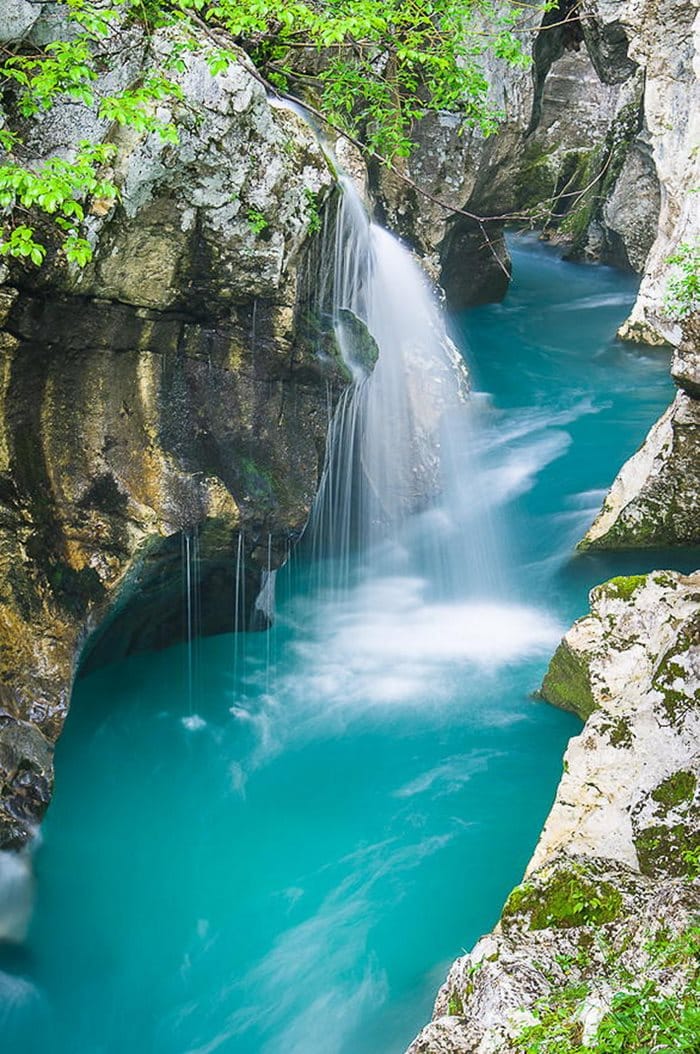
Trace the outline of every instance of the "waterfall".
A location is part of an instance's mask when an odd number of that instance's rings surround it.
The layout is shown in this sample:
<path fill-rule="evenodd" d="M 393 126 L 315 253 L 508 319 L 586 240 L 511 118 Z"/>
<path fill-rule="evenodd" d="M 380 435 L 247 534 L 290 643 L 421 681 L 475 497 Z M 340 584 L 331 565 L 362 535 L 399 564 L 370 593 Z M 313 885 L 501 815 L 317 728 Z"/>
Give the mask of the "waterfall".
<path fill-rule="evenodd" d="M 467 520 L 486 514 L 486 503 L 476 496 L 483 491 L 483 480 L 471 456 L 472 409 L 464 363 L 449 336 L 440 307 L 421 268 L 398 240 L 369 219 L 362 201 L 350 180 L 344 179 L 336 221 L 328 226 L 318 301 L 330 317 L 339 350 L 353 379 L 330 422 L 325 467 L 306 533 L 313 559 L 326 562 L 325 585 L 343 590 L 349 584 L 352 567 L 374 563 L 384 572 L 388 555 L 385 545 L 392 539 L 421 548 L 444 592 L 465 576 L 465 567 L 476 562 L 482 569 L 494 562 L 490 544 L 484 549 L 483 540 L 490 530 L 471 531 L 466 554 L 457 537 Z M 460 493 L 459 478 L 469 479 L 469 496 Z"/>

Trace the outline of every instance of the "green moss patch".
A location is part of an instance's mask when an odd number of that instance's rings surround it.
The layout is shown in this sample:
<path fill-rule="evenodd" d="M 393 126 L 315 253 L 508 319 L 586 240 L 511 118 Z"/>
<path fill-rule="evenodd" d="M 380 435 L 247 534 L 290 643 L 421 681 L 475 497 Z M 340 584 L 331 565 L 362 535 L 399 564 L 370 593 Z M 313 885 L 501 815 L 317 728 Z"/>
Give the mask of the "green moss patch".
<path fill-rule="evenodd" d="M 660 813 L 665 816 L 670 809 L 676 808 L 691 801 L 694 797 L 697 786 L 697 778 L 691 771 L 681 770 L 661 782 L 652 792 L 651 797 L 662 806 Z"/>
<path fill-rule="evenodd" d="M 586 661 L 570 649 L 566 642 L 562 641 L 554 654 L 542 684 L 539 695 L 554 705 L 577 714 L 584 722 L 597 707 L 591 690 L 589 669 Z"/>
<path fill-rule="evenodd" d="M 614 723 L 609 730 L 609 738 L 610 742 L 613 747 L 631 747 L 633 739 L 633 734 L 630 728 L 629 721 L 621 717 L 616 719 Z"/>
<path fill-rule="evenodd" d="M 613 921 L 622 912 L 623 900 L 620 891 L 607 881 L 594 881 L 580 868 L 574 866 L 570 868 L 559 869 L 543 884 L 526 882 L 517 887 L 510 895 L 503 910 L 502 917 L 507 920 L 517 916 L 529 916 L 529 930 L 539 930 L 549 928 L 569 928 L 587 925 L 600 925 Z"/>
<path fill-rule="evenodd" d="M 655 825 L 641 830 L 634 839 L 641 872 L 652 877 L 690 877 L 690 866 L 700 851 L 700 836 L 697 831 L 692 831 L 684 824 L 680 823 L 671 826 Z"/>
<path fill-rule="evenodd" d="M 622 599 L 627 601 L 633 596 L 635 592 L 645 584 L 647 580 L 648 575 L 640 574 L 642 575 L 621 576 L 615 577 L 598 587 L 595 591 L 596 596 L 607 597 L 611 599 Z"/>

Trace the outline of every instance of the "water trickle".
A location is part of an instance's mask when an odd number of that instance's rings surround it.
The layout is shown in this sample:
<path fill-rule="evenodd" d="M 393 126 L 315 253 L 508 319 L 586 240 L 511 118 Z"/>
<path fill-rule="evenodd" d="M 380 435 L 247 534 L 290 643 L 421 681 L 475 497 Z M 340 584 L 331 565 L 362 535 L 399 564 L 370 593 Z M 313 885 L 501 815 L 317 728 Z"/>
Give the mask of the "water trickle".
<path fill-rule="evenodd" d="M 196 721 L 195 709 L 197 697 L 199 654 L 202 620 L 201 613 L 200 542 L 197 526 L 182 532 L 181 545 L 183 591 L 183 609 L 185 624 L 186 656 L 186 679 L 189 714 L 185 721 L 188 726 Z"/>
<path fill-rule="evenodd" d="M 245 570 L 244 547 L 244 531 L 239 531 L 237 544 L 235 568 L 234 603 L 233 673 L 234 679 L 237 683 L 239 674 L 239 652 L 245 644 L 244 640 L 241 644 L 241 633 L 245 628 Z"/>

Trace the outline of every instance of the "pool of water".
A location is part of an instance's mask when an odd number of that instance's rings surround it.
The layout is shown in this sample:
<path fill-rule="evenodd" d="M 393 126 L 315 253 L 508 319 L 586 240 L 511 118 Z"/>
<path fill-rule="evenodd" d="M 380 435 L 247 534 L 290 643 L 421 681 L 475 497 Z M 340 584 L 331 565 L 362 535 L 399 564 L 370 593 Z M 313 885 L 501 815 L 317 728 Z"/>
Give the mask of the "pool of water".
<path fill-rule="evenodd" d="M 545 247 L 525 239 L 514 243 L 515 280 L 504 303 L 463 313 L 452 321 L 478 390 L 479 424 L 473 435 L 491 504 L 497 511 L 505 581 L 497 596 L 434 597 L 413 548 L 387 554 L 385 574 L 356 577 L 354 587 L 341 598 L 317 594 L 314 575 L 297 561 L 279 576 L 279 614 L 272 633 L 214 637 L 197 643 L 195 691 L 189 692 L 185 646 L 117 663 L 79 681 L 56 759 L 57 785 L 36 858 L 36 905 L 26 945 L 0 957 L 0 1032 L 26 1054 L 229 1054 L 400 1054 L 428 1015 L 448 963 L 494 924 L 508 890 L 520 879 L 555 791 L 566 741 L 580 727 L 576 719 L 531 699 L 561 632 L 586 609 L 589 587 L 612 573 L 683 564 L 669 554 L 570 557 L 616 471 L 673 396 L 666 354 L 616 344 L 612 336 L 633 301 L 637 281 L 611 270 L 564 263 Z"/>

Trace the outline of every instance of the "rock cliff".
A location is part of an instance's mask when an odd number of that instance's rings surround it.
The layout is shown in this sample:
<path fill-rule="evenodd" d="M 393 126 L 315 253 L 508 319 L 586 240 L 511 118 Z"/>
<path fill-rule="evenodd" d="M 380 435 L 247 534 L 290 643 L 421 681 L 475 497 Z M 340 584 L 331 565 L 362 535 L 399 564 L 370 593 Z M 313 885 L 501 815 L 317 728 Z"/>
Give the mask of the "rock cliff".
<path fill-rule="evenodd" d="M 196 546 L 202 588 L 215 581 L 219 607 L 207 604 L 203 633 L 234 628 L 234 572 L 240 538 L 245 569 L 239 625 L 248 621 L 269 546 L 276 566 L 306 521 L 322 464 L 329 400 L 346 382 L 332 345 L 308 300 L 305 272 L 322 202 L 332 191 L 333 177 L 313 135 L 296 113 L 272 107 L 245 56 L 216 77 L 208 72 L 205 39 L 195 53 L 186 52 L 178 77 L 184 102 L 161 105 L 160 117 L 178 119 L 179 143 L 112 125 L 81 103 L 58 104 L 24 131 L 34 157 L 68 156 L 79 137 L 109 140 L 117 146 L 111 174 L 121 193 L 115 207 L 94 199 L 90 221 L 94 260 L 82 271 L 53 259 L 38 273 L 15 262 L 0 292 L 0 847 L 20 847 L 40 819 L 51 795 L 53 744 L 63 724 L 78 659 L 93 665 L 137 648 L 159 646 L 186 634 L 182 610 L 183 555 Z M 162 36 L 149 51 L 135 29 L 128 29 L 103 91 L 134 82 L 172 42 Z M 45 40 L 57 31 L 49 6 L 15 0 L 0 16 L 0 39 L 31 35 Z"/>
<path fill-rule="evenodd" d="M 655 572 L 649 575 L 614 579 L 591 591 L 591 612 L 568 632 L 553 659 L 542 686 L 543 697 L 586 718 L 585 728 L 569 745 L 556 798 L 523 882 L 510 894 L 494 932 L 480 940 L 471 953 L 454 963 L 436 1001 L 434 1018 L 409 1048 L 409 1054 L 494 1054 L 527 1049 L 528 1029 L 549 1030 L 550 1041 L 591 1039 L 608 1019 L 614 993 L 626 992 L 632 1001 L 645 983 L 648 998 L 672 998 L 679 1018 L 693 970 L 698 971 L 690 935 L 700 912 L 700 572 L 687 577 L 670 572 Z"/>
<path fill-rule="evenodd" d="M 604 27 L 622 26 L 630 41 L 630 55 L 645 72 L 644 113 L 661 193 L 658 230 L 643 271 L 643 278 L 634 310 L 619 332 L 622 337 L 654 344 L 670 343 L 676 347 L 671 374 L 680 389 L 672 405 L 654 426 L 639 451 L 623 466 L 607 497 L 601 511 L 580 545 L 581 549 L 700 545 L 700 401 L 700 359 L 700 316 L 697 311 L 681 324 L 668 309 L 669 256 L 681 246 L 696 247 L 700 233 L 700 202 L 696 192 L 700 182 L 700 89 L 699 85 L 700 23 L 692 6 L 682 3 L 631 5 L 617 2 L 595 4 L 596 25 Z"/>
<path fill-rule="evenodd" d="M 423 253 L 444 286 L 449 303 L 457 307 L 500 298 L 508 287 L 510 266 L 499 216 L 533 224 L 567 246 L 568 254 L 631 268 L 643 276 L 637 302 L 619 334 L 626 339 L 678 347 L 673 374 L 680 391 L 672 406 L 651 432 L 640 452 L 623 468 L 581 548 L 614 548 L 692 545 L 700 543 L 700 432 L 698 353 L 700 334 L 697 318 L 682 325 L 668 308 L 669 257 L 682 245 L 695 246 L 700 235 L 700 158 L 699 26 L 694 5 L 685 0 L 631 3 L 627 0 L 587 0 L 582 5 L 565 2 L 530 25 L 532 68 L 524 70 L 491 61 L 492 100 L 507 116 L 496 136 L 485 139 L 477 132 L 459 137 L 449 116 L 426 118 L 418 128 L 418 149 L 402 173 L 433 196 L 429 200 L 393 172 L 376 172 L 374 180 L 387 220 Z M 438 202 L 485 218 L 484 222 L 447 212 Z"/>
<path fill-rule="evenodd" d="M 374 178 L 388 221 L 434 263 L 453 306 L 497 299 L 507 288 L 508 261 L 498 216 L 527 222 L 568 243 L 572 254 L 628 267 L 644 275 L 637 303 L 621 332 L 625 338 L 652 343 L 678 343 L 681 333 L 664 308 L 669 255 L 683 242 L 693 243 L 700 232 L 700 207 L 693 191 L 700 183 L 700 159 L 695 147 L 700 137 L 700 91 L 697 78 L 698 42 L 695 6 L 687 0 L 640 0 L 586 0 L 582 5 L 563 0 L 557 9 L 520 27 L 530 38 L 531 69 L 514 68 L 491 58 L 488 71 L 492 101 L 506 116 L 497 134 L 487 139 L 477 132 L 458 137 L 450 116 L 425 118 L 418 126 L 418 149 L 402 172 L 444 204 L 487 218 L 484 224 L 451 213 L 390 172 L 375 172 Z"/>

